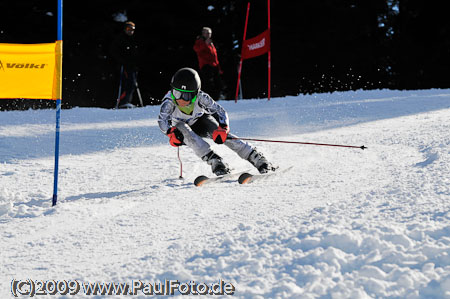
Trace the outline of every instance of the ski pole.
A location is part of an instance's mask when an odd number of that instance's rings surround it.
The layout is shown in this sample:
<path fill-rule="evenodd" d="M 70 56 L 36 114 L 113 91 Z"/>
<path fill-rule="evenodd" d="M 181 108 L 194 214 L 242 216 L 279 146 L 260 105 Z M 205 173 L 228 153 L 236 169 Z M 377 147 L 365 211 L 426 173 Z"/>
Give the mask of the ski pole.
<path fill-rule="evenodd" d="M 180 150 L 178 146 L 177 149 L 177 153 L 178 159 L 180 163 L 180 174 L 179 178 L 182 179 L 183 179 L 182 173 L 183 171 L 182 166 L 182 162 L 180 156 Z"/>
<path fill-rule="evenodd" d="M 320 143 L 301 142 L 293 141 L 286 141 L 272 140 L 260 139 L 233 137 L 229 137 L 226 139 L 234 140 L 241 139 L 239 140 L 251 141 L 268 142 L 281 143 L 298 144 L 309 145 L 328 146 L 338 147 L 357 148 L 361 149 L 363 150 L 368 148 L 363 145 L 362 146 L 344 145 L 332 144 Z"/>
<path fill-rule="evenodd" d="M 119 90 L 117 99 L 115 109 L 118 109 L 119 104 L 121 95 L 122 80 L 123 74 L 123 65 L 121 65 L 119 83 Z"/>
<path fill-rule="evenodd" d="M 144 107 L 143 101 L 141 95 L 138 85 L 137 81 L 136 79 L 135 84 L 136 88 L 139 99 L 141 106 L 142 107 Z"/>

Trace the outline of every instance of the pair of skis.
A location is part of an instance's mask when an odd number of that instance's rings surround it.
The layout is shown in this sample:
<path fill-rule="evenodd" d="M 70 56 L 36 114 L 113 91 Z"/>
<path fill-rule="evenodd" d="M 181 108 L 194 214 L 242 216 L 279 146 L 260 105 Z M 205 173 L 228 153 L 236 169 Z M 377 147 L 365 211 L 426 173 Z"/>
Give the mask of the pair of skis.
<path fill-rule="evenodd" d="M 252 174 L 247 171 L 240 172 L 236 173 L 231 173 L 215 177 L 209 177 L 202 175 L 197 177 L 194 181 L 194 185 L 198 187 L 215 182 L 224 182 L 238 178 L 237 181 L 241 184 L 248 184 L 256 181 L 265 179 L 269 177 L 283 173 L 291 169 L 292 165 L 291 167 L 281 170 L 277 169 L 276 171 L 272 171 L 264 174 Z"/>

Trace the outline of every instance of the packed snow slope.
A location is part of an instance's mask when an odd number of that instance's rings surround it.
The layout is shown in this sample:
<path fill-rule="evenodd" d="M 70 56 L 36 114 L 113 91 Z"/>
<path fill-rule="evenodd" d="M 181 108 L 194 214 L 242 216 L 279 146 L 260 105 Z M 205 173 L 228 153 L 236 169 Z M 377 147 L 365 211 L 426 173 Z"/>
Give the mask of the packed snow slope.
<path fill-rule="evenodd" d="M 0 112 L 0 298 L 12 298 L 11 285 L 12 280 L 100 282 L 130 283 L 139 280 L 146 283 L 170 280 L 211 284 L 222 280 L 235 286 L 234 298 L 450 298 L 450 90 L 397 91 L 379 90 L 307 95 L 263 100 L 220 101 L 229 112 L 231 131 L 241 137 L 365 146 L 368 150 L 320 146 L 254 142 L 267 158 L 282 169 L 293 166 L 289 172 L 247 185 L 239 185 L 235 179 L 196 188 L 192 183 L 197 175 L 212 174 L 208 166 L 185 147 L 180 148 L 184 179 L 179 179 L 180 169 L 176 148 L 171 147 L 157 126 L 158 106 L 126 110 L 78 108 L 62 111 L 58 205 L 52 208 L 55 110 Z M 252 170 L 252 166 L 223 145 L 211 145 L 235 171 Z M 81 289 L 78 295 L 65 298 L 84 297 Z"/>

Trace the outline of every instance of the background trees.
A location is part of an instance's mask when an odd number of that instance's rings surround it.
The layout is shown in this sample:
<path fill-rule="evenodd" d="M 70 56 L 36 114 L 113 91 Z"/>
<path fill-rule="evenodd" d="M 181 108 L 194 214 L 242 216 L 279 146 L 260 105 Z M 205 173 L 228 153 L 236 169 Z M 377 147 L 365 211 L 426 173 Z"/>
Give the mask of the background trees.
<path fill-rule="evenodd" d="M 392 88 L 404 89 L 450 88 L 450 77 L 445 75 L 450 66 L 450 23 L 441 1 L 393 0 L 322 0 L 317 1 L 271 1 L 272 53 L 272 96 L 296 95 L 300 93 L 331 92 L 339 90 Z M 119 0 L 73 1 L 64 1 L 64 14 L 63 107 L 88 106 L 112 108 L 117 94 L 119 69 L 110 56 L 109 47 L 113 37 L 123 28 L 118 18 L 125 15 L 136 24 L 136 38 L 141 46 L 142 61 L 139 74 L 140 88 L 146 104 L 157 104 L 167 90 L 170 78 L 177 69 L 186 66 L 198 68 L 197 59 L 192 47 L 203 26 L 211 27 L 223 70 L 229 99 L 233 99 L 246 10 L 247 1 L 231 0 L 163 1 Z M 23 0 L 0 3 L 0 8 L 4 13 L 0 22 L 0 43 L 25 43 L 54 42 L 56 35 L 56 1 Z M 263 56 L 244 61 L 242 83 L 244 98 L 266 98 L 267 74 L 267 57 Z M 266 0 L 251 0 L 250 14 L 247 37 L 253 37 L 267 28 Z M 7 109 L 45 106 L 46 102 L 1 100 L 0 108 Z"/>

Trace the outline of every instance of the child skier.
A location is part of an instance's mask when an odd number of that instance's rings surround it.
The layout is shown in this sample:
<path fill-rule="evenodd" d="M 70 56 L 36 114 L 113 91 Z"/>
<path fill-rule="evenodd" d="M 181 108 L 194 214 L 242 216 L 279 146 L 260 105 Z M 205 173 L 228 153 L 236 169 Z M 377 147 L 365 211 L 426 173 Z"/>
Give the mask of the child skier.
<path fill-rule="evenodd" d="M 195 153 L 199 157 L 210 165 L 213 173 L 218 176 L 230 173 L 228 165 L 223 162 L 221 157 L 211 150 L 210 146 L 202 137 L 212 138 L 216 144 L 224 144 L 239 155 L 242 158 L 249 161 L 252 165 L 256 167 L 260 173 L 265 173 L 276 170 L 268 160 L 251 145 L 238 139 L 235 135 L 229 133 L 229 122 L 227 113 L 222 106 L 217 103 L 206 93 L 200 90 L 201 86 L 201 81 L 199 75 L 194 69 L 188 68 L 182 68 L 175 73 L 171 81 L 171 89 L 165 96 L 161 105 L 158 123 L 161 131 L 169 137 L 169 141 L 172 146 L 177 147 L 184 144 L 190 147 Z M 228 136 L 234 139 L 227 139 Z"/>

